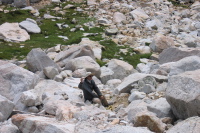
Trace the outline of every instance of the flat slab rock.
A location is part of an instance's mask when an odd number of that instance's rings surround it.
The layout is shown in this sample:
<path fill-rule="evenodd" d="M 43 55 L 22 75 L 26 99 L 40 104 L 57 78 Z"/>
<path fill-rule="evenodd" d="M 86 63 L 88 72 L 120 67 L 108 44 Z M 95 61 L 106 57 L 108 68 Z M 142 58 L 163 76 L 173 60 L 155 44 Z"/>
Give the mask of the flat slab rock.
<path fill-rule="evenodd" d="M 53 133 L 73 133 L 75 129 L 75 124 L 69 124 L 68 122 L 60 121 L 56 121 L 56 119 L 54 118 L 45 117 L 41 116 L 37 116 L 25 114 L 18 114 L 13 116 L 12 117 L 12 123 L 18 127 L 23 133 L 46 133 L 44 132 L 48 133 L 50 130 Z"/>
<path fill-rule="evenodd" d="M 122 83 L 116 87 L 115 92 L 116 94 L 123 93 L 129 93 L 132 88 L 132 84 L 137 82 L 142 79 L 148 76 L 153 77 L 154 77 L 157 82 L 160 82 L 167 81 L 168 78 L 166 76 L 151 74 L 135 73 L 133 74 L 132 74 L 125 78 L 124 79 Z"/>
<path fill-rule="evenodd" d="M 162 52 L 159 56 L 159 63 L 162 64 L 169 62 L 175 62 L 179 60 L 189 56 L 192 56 L 197 55 L 195 56 L 200 56 L 200 49 L 198 48 L 178 48 L 172 47 L 174 48 L 169 48 L 162 51 Z"/>
<path fill-rule="evenodd" d="M 126 126 L 122 126 L 118 125 L 114 127 L 113 127 L 109 129 L 107 129 L 96 133 L 154 133 L 152 132 L 145 127 L 138 127 Z"/>
<path fill-rule="evenodd" d="M 6 41 L 11 42 L 15 41 L 19 42 L 23 42 L 30 39 L 30 35 L 26 32 L 26 30 L 20 28 L 18 23 L 5 23 L 1 25 L 0 26 L 0 39 L 4 39 Z"/>

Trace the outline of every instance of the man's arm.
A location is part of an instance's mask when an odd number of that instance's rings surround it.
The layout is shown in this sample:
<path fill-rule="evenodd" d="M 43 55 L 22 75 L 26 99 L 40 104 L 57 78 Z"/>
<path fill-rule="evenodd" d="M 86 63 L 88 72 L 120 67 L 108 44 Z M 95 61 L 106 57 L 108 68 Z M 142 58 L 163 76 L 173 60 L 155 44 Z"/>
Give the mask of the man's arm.
<path fill-rule="evenodd" d="M 93 80 L 92 79 L 92 83 L 94 87 L 94 90 L 100 98 L 102 96 L 102 94 L 97 86 Z"/>
<path fill-rule="evenodd" d="M 84 78 L 82 78 L 81 77 L 80 82 L 78 86 L 78 88 L 82 89 L 83 91 L 83 86 Z"/>
<path fill-rule="evenodd" d="M 93 97 L 98 97 L 96 94 L 92 92 L 92 90 L 87 87 L 88 86 L 83 84 L 83 89 L 90 93 Z"/>
<path fill-rule="evenodd" d="M 87 85 L 84 83 L 83 79 L 81 79 L 81 81 L 78 86 L 80 89 L 85 90 L 90 93 L 93 97 L 99 97 L 97 95 L 93 93 L 91 89 L 89 89 Z"/>
<path fill-rule="evenodd" d="M 78 86 L 78 89 L 79 87 L 82 91 L 83 89 L 83 83 L 81 81 Z"/>

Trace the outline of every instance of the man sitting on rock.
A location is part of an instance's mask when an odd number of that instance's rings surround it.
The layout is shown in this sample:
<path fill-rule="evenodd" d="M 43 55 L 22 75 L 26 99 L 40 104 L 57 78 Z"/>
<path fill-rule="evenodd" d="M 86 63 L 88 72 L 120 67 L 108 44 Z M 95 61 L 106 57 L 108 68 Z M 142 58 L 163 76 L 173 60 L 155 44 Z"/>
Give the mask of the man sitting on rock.
<path fill-rule="evenodd" d="M 84 98 L 86 102 L 87 100 L 93 103 L 101 105 L 101 104 L 106 107 L 108 106 L 107 100 L 105 98 L 102 94 L 92 78 L 94 76 L 91 72 L 87 72 L 86 77 L 87 78 L 81 78 L 81 80 L 78 86 L 79 88 L 83 90 Z M 94 93 L 95 92 L 97 93 Z"/>

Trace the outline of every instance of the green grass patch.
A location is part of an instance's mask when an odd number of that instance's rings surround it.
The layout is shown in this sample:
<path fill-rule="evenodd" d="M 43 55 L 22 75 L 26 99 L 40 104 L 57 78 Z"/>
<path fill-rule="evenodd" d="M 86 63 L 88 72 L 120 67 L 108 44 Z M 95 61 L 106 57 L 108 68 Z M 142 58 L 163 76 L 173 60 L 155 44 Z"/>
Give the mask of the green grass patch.
<path fill-rule="evenodd" d="M 188 7 L 192 4 L 191 3 L 183 4 L 176 0 L 167 0 L 170 2 L 175 6 L 179 7 L 188 8 L 190 8 Z"/>
<path fill-rule="evenodd" d="M 95 19 L 91 18 L 87 15 L 80 12 L 75 11 L 76 7 L 81 7 L 86 5 L 82 4 L 75 4 L 71 2 L 67 2 L 62 4 L 53 4 L 49 5 L 44 8 L 39 10 L 41 19 L 40 19 L 32 15 L 29 10 L 21 10 L 11 11 L 7 13 L 0 12 L 0 24 L 7 22 L 19 22 L 23 21 L 27 18 L 31 18 L 37 21 L 38 25 L 41 29 L 42 32 L 39 34 L 30 34 L 31 39 L 24 42 L 17 43 L 0 41 L 0 59 L 9 59 L 16 58 L 20 60 L 26 57 L 29 52 L 34 48 L 40 48 L 44 49 L 55 46 L 58 44 L 65 45 L 77 44 L 84 38 L 83 33 L 99 33 L 94 36 L 88 36 L 89 39 L 95 41 L 100 41 L 100 44 L 104 46 L 102 53 L 102 59 L 112 59 L 114 58 L 123 60 L 136 67 L 137 64 L 140 63 L 140 58 L 149 58 L 151 54 L 139 55 L 134 53 L 133 49 L 128 46 L 123 46 L 115 44 L 112 40 L 103 40 L 101 33 L 105 32 L 104 27 L 102 26 L 90 28 L 84 25 L 84 23 L 95 21 Z M 68 4 L 72 4 L 75 6 L 69 9 L 63 10 L 67 13 L 62 14 L 58 11 L 51 10 L 58 6 L 63 8 Z M 61 17 L 64 19 L 42 19 L 42 18 L 48 11 L 52 15 L 57 17 Z M 57 23 L 67 24 L 70 27 L 60 29 L 56 24 Z M 120 53 L 120 49 L 128 49 L 128 52 L 126 54 Z M 103 67 L 106 63 L 101 60 L 96 61 Z M 69 40 L 64 40 L 57 36 L 65 36 L 69 38 Z M 71 22 L 74 18 L 78 21 L 75 24 Z M 84 31 L 80 30 L 80 28 L 75 27 L 78 25 L 84 29 Z M 76 28 L 75 32 L 69 30 L 73 28 Z"/>
<path fill-rule="evenodd" d="M 140 60 L 141 58 L 145 58 L 149 59 L 151 55 L 151 53 L 149 54 L 136 54 L 130 55 L 130 52 L 128 56 L 123 54 L 120 55 L 123 59 L 125 61 L 132 65 L 135 69 L 137 65 L 137 64 L 141 63 Z"/>
<path fill-rule="evenodd" d="M 50 19 L 39 19 L 31 14 L 29 10 L 22 10 L 16 9 L 15 11 L 11 11 L 8 13 L 0 12 L 0 24 L 2 24 L 6 22 L 13 23 L 11 22 L 16 22 L 20 23 L 22 21 L 26 20 L 26 18 L 31 18 L 37 21 L 38 25 L 41 29 L 42 32 L 39 34 L 31 34 L 29 33 L 31 39 L 24 42 L 17 43 L 11 42 L 5 42 L 2 40 L 0 40 L 0 59 L 12 59 L 12 57 L 14 57 L 18 59 L 21 59 L 21 57 L 25 57 L 31 49 L 36 48 L 43 48 L 43 49 L 51 47 L 56 46 L 56 44 L 67 45 L 76 44 L 80 42 L 83 37 L 83 33 L 87 32 L 90 33 L 98 33 L 103 31 L 103 28 L 97 27 L 93 28 L 89 28 L 83 25 L 85 23 L 90 21 L 94 21 L 94 18 L 90 18 L 86 15 L 80 12 L 75 11 L 76 7 L 80 6 L 82 4 L 75 4 L 71 2 L 70 2 L 65 3 L 60 5 L 58 4 L 53 4 L 49 5 L 44 8 L 39 10 L 41 18 L 49 11 L 51 15 L 58 17 L 62 17 L 64 19 L 53 19 L 56 20 Z M 50 10 L 58 6 L 63 7 L 67 5 L 68 4 L 72 4 L 75 6 L 74 8 L 66 9 L 66 14 L 62 15 L 55 11 Z M 69 27 L 67 28 L 59 29 L 56 23 L 61 23 L 69 25 Z M 84 29 L 84 31 L 81 31 L 78 27 L 75 32 L 71 32 L 70 29 L 75 28 L 76 25 L 81 25 Z M 98 40 L 98 41 L 102 39 L 100 35 L 96 35 L 98 36 L 94 36 L 88 37 L 92 40 Z M 65 40 L 62 38 L 57 37 L 60 36 L 65 36 L 69 38 L 69 40 Z M 73 24 L 71 22 L 74 17 L 77 21 L 77 23 Z M 24 44 L 24 48 L 20 48 L 20 44 Z M 13 8 L 4 8 L 6 9 L 13 10 Z M 13 46 L 9 46 L 10 43 Z"/>
<path fill-rule="evenodd" d="M 20 22 L 26 19 L 27 18 L 33 18 L 33 17 L 30 13 L 30 11 L 26 10 L 18 10 L 14 11 L 10 11 L 9 13 L 5 13 L 2 11 L 0 11 L 0 25 L 6 22 L 12 23 L 15 22 Z"/>
<path fill-rule="evenodd" d="M 145 42 L 145 46 L 150 46 L 151 43 Z"/>
<path fill-rule="evenodd" d="M 96 59 L 96 61 L 101 67 L 105 65 L 107 63 L 102 61 L 103 60 Z"/>
<path fill-rule="evenodd" d="M 129 63 L 130 64 L 135 68 L 136 67 L 138 63 L 142 63 L 140 62 L 140 58 L 145 58 L 149 59 L 151 55 L 151 53 L 149 54 L 138 54 L 134 53 L 133 49 L 128 46 L 119 46 L 111 40 L 104 40 L 99 43 L 105 47 L 105 49 L 103 49 L 102 56 L 102 60 L 103 58 L 108 59 L 113 59 L 113 58 L 122 60 Z M 129 51 L 125 54 L 126 53 L 121 53 L 120 50 L 121 49 L 126 49 Z M 99 61 L 100 65 L 104 63 L 100 62 Z"/>
<path fill-rule="evenodd" d="M 0 44 L 0 59 L 10 59 L 14 58 L 19 59 L 19 60 L 24 58 L 25 56 L 23 55 L 26 55 L 29 51 L 30 50 L 26 48 L 26 45 L 24 48 L 20 48 L 20 45 L 19 44 L 15 44 L 10 43 L 6 44 Z M 7 45 L 9 44 L 12 44 L 12 46 Z M 3 52 L 2 50 L 3 48 Z"/>

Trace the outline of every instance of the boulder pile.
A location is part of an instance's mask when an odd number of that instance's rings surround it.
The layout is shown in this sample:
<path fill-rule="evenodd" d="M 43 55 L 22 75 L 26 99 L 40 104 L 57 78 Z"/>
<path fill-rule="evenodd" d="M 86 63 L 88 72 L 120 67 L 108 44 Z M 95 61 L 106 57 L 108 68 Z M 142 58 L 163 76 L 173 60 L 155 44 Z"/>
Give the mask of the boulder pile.
<path fill-rule="evenodd" d="M 110 38 L 116 43 L 120 45 L 128 45 L 139 53 L 153 53 L 150 59 L 140 59 L 141 63 L 135 68 L 125 61 L 117 59 L 106 60 L 108 64 L 101 66 L 96 62 L 102 58 L 102 46 L 97 42 L 84 37 L 80 43 L 67 46 L 59 45 L 43 50 L 40 48 L 35 48 L 31 50 L 24 61 L 0 60 L 0 132 L 5 133 L 53 133 L 122 133 L 187 133 L 191 132 L 195 133 L 199 133 L 200 129 L 200 61 L 200 53 L 199 49 L 200 43 L 200 1 L 194 1 L 178 0 L 184 3 L 193 2 L 188 8 L 175 7 L 172 3 L 166 0 L 145 0 L 141 1 L 123 0 L 86 0 L 87 7 L 75 9 L 84 11 L 89 15 L 98 19 L 93 26 L 98 26 L 102 25 L 106 26 L 105 33 L 101 34 L 106 38 Z M 7 41 L 24 41 L 30 38 L 29 33 L 33 34 L 37 34 L 41 32 L 40 28 L 34 20 L 28 18 L 20 23 L 5 23 L 0 26 L 0 39 Z M 93 79 L 105 96 L 108 101 L 115 104 L 107 108 L 88 102 L 84 102 L 82 91 L 78 87 L 81 77 L 85 76 L 87 72 L 91 72 L 95 74 Z M 26 7 L 35 2 L 45 2 L 45 0 L 0 0 L 2 4 L 13 4 L 18 8 Z M 49 19 L 60 19 L 56 16 L 51 16 L 48 14 L 44 16 Z M 85 2 L 82 0 L 71 0 L 75 3 L 80 3 Z M 53 0 L 51 2 L 61 3 L 65 1 Z M 68 8 L 74 5 L 69 5 L 64 8 Z"/>

